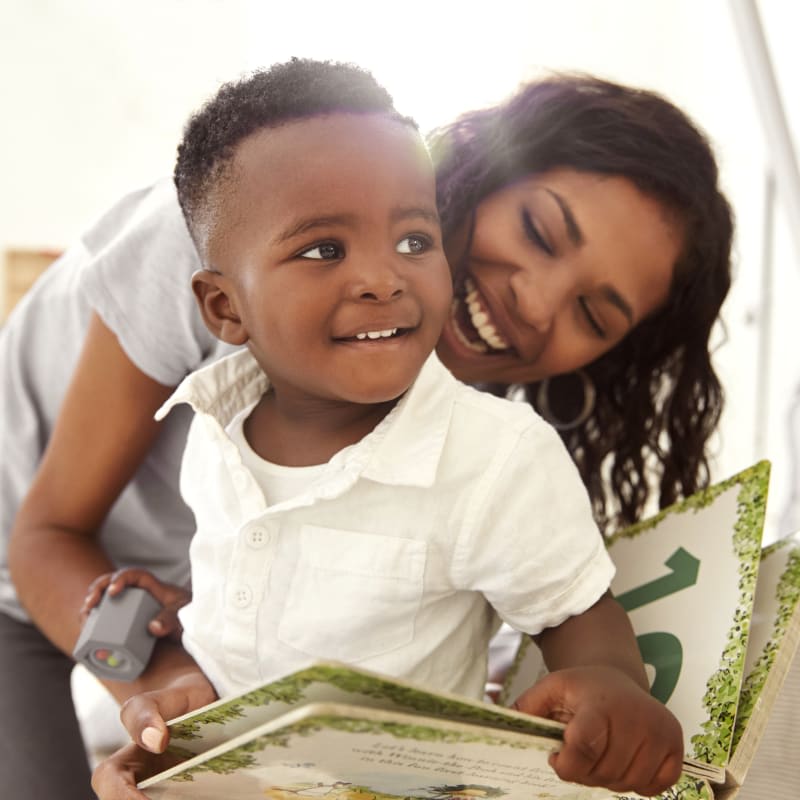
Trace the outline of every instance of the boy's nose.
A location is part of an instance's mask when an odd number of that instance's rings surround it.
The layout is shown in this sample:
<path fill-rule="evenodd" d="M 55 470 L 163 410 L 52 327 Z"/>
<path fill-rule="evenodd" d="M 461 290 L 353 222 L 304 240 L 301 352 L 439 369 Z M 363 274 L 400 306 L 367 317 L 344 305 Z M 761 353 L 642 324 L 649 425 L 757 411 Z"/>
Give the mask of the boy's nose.
<path fill-rule="evenodd" d="M 391 264 L 375 260 L 367 267 L 359 271 L 353 283 L 352 289 L 359 299 L 380 302 L 388 302 L 402 295 L 406 287 L 406 281 L 402 274 Z"/>

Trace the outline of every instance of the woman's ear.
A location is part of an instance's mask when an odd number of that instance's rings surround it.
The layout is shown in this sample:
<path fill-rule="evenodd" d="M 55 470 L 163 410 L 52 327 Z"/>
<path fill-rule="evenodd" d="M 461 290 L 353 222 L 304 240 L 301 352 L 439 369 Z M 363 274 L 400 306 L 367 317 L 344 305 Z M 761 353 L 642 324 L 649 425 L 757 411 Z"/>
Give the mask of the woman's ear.
<path fill-rule="evenodd" d="M 248 341 L 249 337 L 236 307 L 235 295 L 231 281 L 219 273 L 199 269 L 192 277 L 192 288 L 198 303 L 205 324 L 214 336 L 228 344 L 243 345 Z"/>

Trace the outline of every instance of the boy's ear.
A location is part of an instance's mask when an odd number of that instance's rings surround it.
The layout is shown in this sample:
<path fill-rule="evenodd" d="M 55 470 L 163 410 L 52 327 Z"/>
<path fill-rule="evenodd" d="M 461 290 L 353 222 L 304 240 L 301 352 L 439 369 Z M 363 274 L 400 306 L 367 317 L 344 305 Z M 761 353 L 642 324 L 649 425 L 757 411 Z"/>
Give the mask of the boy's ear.
<path fill-rule="evenodd" d="M 249 337 L 237 309 L 231 283 L 224 275 L 206 270 L 198 270 L 192 277 L 192 288 L 199 306 L 205 324 L 215 337 L 229 344 L 242 345 L 248 341 Z"/>

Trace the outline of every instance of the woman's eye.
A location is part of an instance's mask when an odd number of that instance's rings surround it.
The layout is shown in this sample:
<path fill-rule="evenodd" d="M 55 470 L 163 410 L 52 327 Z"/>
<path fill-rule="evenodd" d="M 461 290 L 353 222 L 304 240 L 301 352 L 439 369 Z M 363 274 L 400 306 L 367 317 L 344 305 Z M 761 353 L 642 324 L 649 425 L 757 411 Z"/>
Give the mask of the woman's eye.
<path fill-rule="evenodd" d="M 302 258 L 320 260 L 332 260 L 344 257 L 344 250 L 339 244 L 332 242 L 325 242 L 298 253 L 298 257 Z"/>
<path fill-rule="evenodd" d="M 398 243 L 396 249 L 398 253 L 407 254 L 420 254 L 425 252 L 431 245 L 430 239 L 421 235 L 418 234 L 405 237 Z"/>
<path fill-rule="evenodd" d="M 580 306 L 582 315 L 589 325 L 592 330 L 599 338 L 607 338 L 607 332 L 593 312 L 589 303 L 585 297 L 580 297 L 578 301 Z"/>
<path fill-rule="evenodd" d="M 527 209 L 523 208 L 521 214 L 523 228 L 528 239 L 536 246 L 542 249 L 549 255 L 553 255 L 553 251 L 551 247 L 540 232 Z"/>

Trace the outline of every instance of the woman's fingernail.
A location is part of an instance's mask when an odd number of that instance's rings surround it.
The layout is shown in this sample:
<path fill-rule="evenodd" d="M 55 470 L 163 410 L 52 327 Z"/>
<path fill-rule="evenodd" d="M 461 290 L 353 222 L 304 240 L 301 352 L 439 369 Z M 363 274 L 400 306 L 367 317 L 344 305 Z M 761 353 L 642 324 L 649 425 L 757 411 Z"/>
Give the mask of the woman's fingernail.
<path fill-rule="evenodd" d="M 154 752 L 159 752 L 162 736 L 161 732 L 157 729 L 153 727 L 147 727 L 142 732 L 141 736 L 142 742 L 146 748 Z"/>

